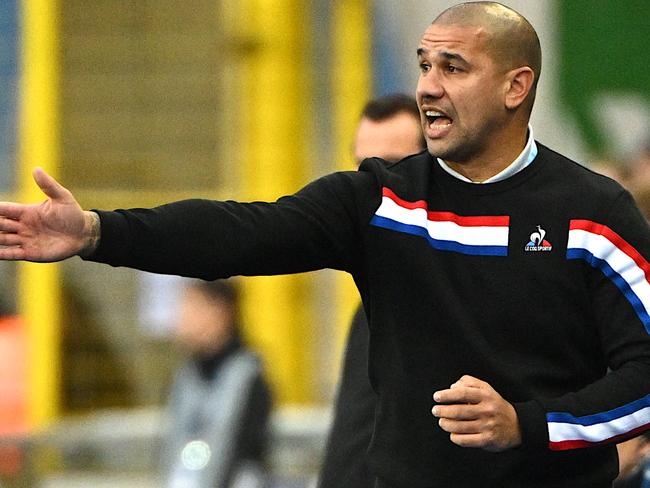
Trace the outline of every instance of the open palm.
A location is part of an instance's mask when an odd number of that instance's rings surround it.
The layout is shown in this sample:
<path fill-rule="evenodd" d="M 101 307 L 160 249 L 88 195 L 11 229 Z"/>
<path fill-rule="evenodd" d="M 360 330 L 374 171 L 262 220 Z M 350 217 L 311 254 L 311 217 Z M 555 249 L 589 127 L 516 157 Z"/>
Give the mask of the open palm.
<path fill-rule="evenodd" d="M 85 245 L 88 231 L 88 217 L 70 192 L 39 167 L 33 173 L 34 179 L 48 199 L 39 204 L 20 204 L 8 202 L 0 202 L 0 247 L 0 260 L 22 260 L 40 262 L 48 262 L 59 261 L 79 253 Z"/>

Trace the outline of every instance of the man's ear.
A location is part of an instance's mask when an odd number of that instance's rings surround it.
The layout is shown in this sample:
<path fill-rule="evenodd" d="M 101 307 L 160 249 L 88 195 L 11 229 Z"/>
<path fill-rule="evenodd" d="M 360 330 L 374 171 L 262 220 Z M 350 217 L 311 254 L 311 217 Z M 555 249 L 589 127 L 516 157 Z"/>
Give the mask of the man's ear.
<path fill-rule="evenodd" d="M 505 104 L 507 109 L 513 110 L 517 108 L 525 101 L 532 89 L 535 79 L 535 75 L 533 71 L 530 67 L 525 66 L 511 70 L 507 75 L 507 83 L 505 97 Z"/>

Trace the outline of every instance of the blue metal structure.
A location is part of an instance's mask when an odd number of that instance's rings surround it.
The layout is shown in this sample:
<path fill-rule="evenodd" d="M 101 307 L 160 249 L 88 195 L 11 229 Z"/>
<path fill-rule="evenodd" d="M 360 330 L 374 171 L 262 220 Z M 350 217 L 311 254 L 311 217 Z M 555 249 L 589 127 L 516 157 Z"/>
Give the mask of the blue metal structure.
<path fill-rule="evenodd" d="M 0 4 L 0 192 L 8 192 L 14 190 L 15 176 L 16 148 L 16 108 L 18 77 L 18 0 L 3 0 Z"/>

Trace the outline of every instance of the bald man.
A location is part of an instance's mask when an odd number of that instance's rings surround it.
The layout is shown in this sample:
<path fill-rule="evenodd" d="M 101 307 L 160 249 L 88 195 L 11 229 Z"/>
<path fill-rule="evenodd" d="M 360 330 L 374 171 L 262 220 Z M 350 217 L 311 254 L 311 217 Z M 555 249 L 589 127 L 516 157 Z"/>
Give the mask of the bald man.
<path fill-rule="evenodd" d="M 377 397 L 370 384 L 368 377 L 368 359 L 369 339 L 368 322 L 361 306 L 355 313 L 348 336 L 340 382 L 334 410 L 334 419 L 329 435 L 318 483 L 318 488 L 374 488 L 375 479 L 370 470 L 366 458 L 372 435 Z M 391 94 L 369 101 L 362 111 L 353 146 L 354 156 L 358 166 L 364 160 L 374 156 L 382 159 L 388 164 L 394 163 L 410 155 L 422 152 L 426 147 L 421 127 L 418 107 L 414 98 L 403 94 Z"/>
<path fill-rule="evenodd" d="M 650 428 L 650 229 L 627 191 L 614 181 L 590 171 L 536 141 L 529 121 L 541 64 L 540 45 L 534 29 L 521 15 L 496 2 L 461 3 L 442 13 L 424 32 L 417 50 L 420 73 L 416 93 L 427 150 L 390 166 L 377 157 L 365 160 L 358 171 L 329 175 L 274 203 L 244 203 L 190 200 L 151 209 L 83 212 L 71 193 L 40 169 L 34 178 L 49 199 L 39 205 L 0 203 L 0 259 L 54 261 L 76 255 L 113 265 L 213 279 L 235 275 L 294 273 L 327 267 L 351 272 L 361 294 L 370 329 L 369 377 L 378 398 L 369 462 L 378 488 L 490 487 L 609 487 L 619 470 L 615 444 Z"/>

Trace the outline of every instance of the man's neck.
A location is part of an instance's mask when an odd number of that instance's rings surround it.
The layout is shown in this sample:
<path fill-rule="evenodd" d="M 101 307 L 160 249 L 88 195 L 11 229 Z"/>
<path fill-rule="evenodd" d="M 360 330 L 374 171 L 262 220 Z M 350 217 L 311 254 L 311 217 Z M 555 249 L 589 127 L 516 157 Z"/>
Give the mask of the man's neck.
<path fill-rule="evenodd" d="M 517 144 L 504 144 L 496 154 L 485 154 L 466 162 L 456 162 L 445 160 L 438 160 L 442 167 L 453 175 L 461 179 L 476 183 L 504 179 L 526 167 L 534 158 L 537 152 L 534 146 L 532 127 L 529 126 L 527 131 Z"/>

